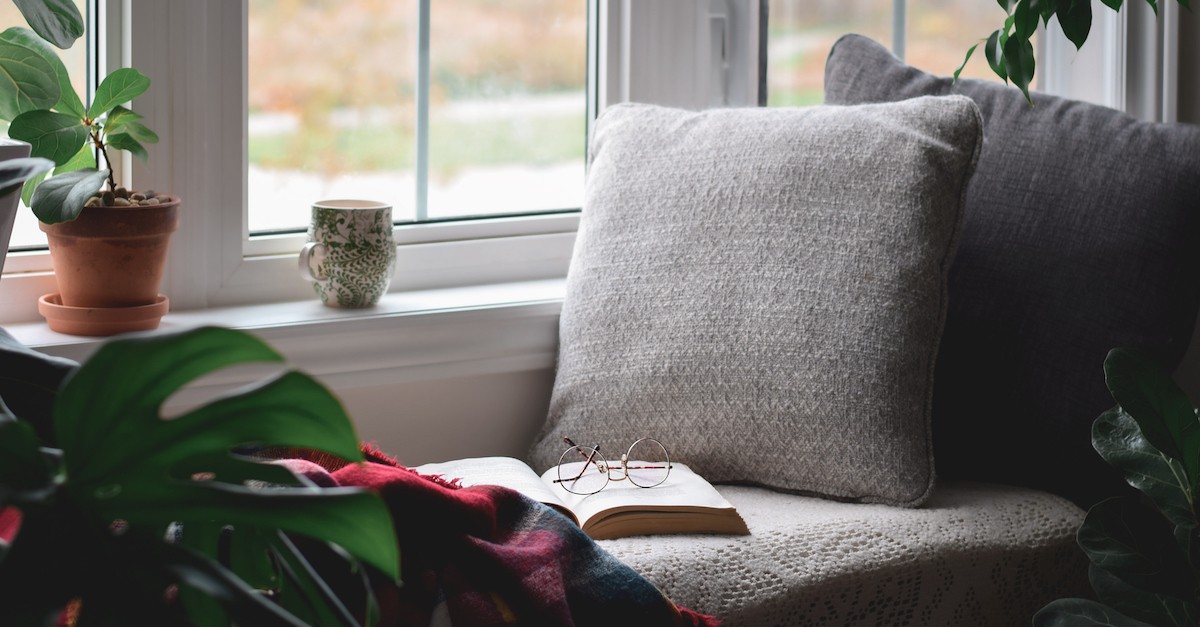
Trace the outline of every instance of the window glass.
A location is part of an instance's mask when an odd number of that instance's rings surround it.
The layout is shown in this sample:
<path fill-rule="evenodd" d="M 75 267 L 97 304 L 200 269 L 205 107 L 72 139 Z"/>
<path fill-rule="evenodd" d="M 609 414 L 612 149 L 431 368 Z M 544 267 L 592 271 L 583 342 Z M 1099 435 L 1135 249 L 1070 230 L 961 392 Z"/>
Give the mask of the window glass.
<path fill-rule="evenodd" d="M 799 106 L 820 104 L 823 100 L 824 64 L 833 43 L 843 34 L 853 32 L 868 36 L 887 46 L 891 46 L 893 0 L 770 0 L 768 9 L 767 96 L 769 106 Z"/>
<path fill-rule="evenodd" d="M 430 115 L 428 216 L 439 218 L 484 212 L 500 213 L 579 208 L 582 201 L 586 131 L 587 3 L 582 0 L 437 0 L 431 3 Z"/>
<path fill-rule="evenodd" d="M 249 66 L 248 177 L 249 225 L 251 232 L 305 228 L 313 200 L 336 198 L 366 198 L 390 202 L 397 222 L 418 219 L 417 181 L 418 0 L 251 0 L 249 4 Z M 582 192 L 586 109 L 587 3 L 579 0 L 437 0 L 431 4 L 427 216 L 431 218 L 579 207 Z"/>
<path fill-rule="evenodd" d="M 10 250 L 17 250 L 35 248 L 43 248 L 47 245 L 45 236 L 38 227 L 38 223 L 31 210 L 23 206 L 17 213 L 9 246 Z M 72 47 L 64 51 L 60 49 L 59 54 L 67 69 L 76 92 L 86 100 L 87 65 L 89 61 L 89 47 L 85 36 L 76 41 Z M 2 3 L 0 7 L 0 24 L 17 25 L 28 28 L 26 21 L 13 3 Z M 82 15 L 88 15 L 87 10 L 88 0 L 75 0 L 74 4 L 78 7 Z"/>
<path fill-rule="evenodd" d="M 810 2 L 806 0 L 769 0 L 769 14 L 767 84 L 768 106 L 784 106 L 820 104 L 823 100 L 824 63 L 833 44 L 843 33 L 854 32 L 868 36 L 892 48 L 893 0 L 863 0 Z M 905 62 L 937 75 L 950 77 L 961 64 L 968 49 L 983 40 L 1004 22 L 1005 12 L 995 3 L 988 4 L 974 0 L 896 0 L 903 3 L 905 11 Z M 999 80 L 987 64 L 980 45 L 960 76 L 990 80 Z M 1030 89 L 1038 87 L 1036 75 Z"/>
<path fill-rule="evenodd" d="M 907 17 L 906 62 L 936 75 L 949 77 L 961 65 L 968 49 L 975 44 L 980 44 L 962 72 L 961 77 L 1000 81 L 987 64 L 982 42 L 995 30 L 1003 25 L 1006 15 L 997 3 L 988 3 L 977 0 L 908 0 L 907 5 Z M 1038 81 L 1036 73 L 1029 89 L 1036 89 Z M 1037 49 L 1036 35 L 1030 40 Z"/>

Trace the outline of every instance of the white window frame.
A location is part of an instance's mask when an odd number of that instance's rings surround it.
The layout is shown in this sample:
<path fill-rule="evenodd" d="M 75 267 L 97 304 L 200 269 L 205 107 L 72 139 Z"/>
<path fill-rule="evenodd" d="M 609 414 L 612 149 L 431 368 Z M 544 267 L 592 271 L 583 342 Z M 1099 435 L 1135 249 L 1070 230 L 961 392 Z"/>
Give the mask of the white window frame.
<path fill-rule="evenodd" d="M 109 68 L 129 64 L 154 78 L 154 85 L 133 105 L 163 140 L 150 148 L 150 166 L 125 159 L 121 178 L 132 185 L 176 193 L 183 198 L 180 231 L 174 236 L 164 286 L 176 311 L 313 299 L 311 289 L 296 273 L 296 257 L 303 235 L 249 236 L 247 223 L 246 0 L 100 0 L 101 30 L 108 35 L 102 56 Z M 754 0 L 590 0 L 589 72 L 598 67 L 588 102 L 589 120 L 613 102 L 640 101 L 697 109 L 713 106 L 753 106 L 759 101 L 759 2 Z M 579 214 L 553 214 L 399 226 L 394 230 L 398 246 L 398 269 L 391 288 L 393 292 L 559 278 L 566 276 Z M 1100 11 L 1088 45 L 1077 55 L 1046 37 L 1039 70 L 1048 91 L 1086 98 L 1068 82 L 1071 70 L 1086 76 L 1081 54 L 1101 55 L 1111 67 L 1112 85 L 1105 88 L 1105 104 L 1125 109 L 1133 94 L 1146 94 L 1145 87 L 1126 84 L 1123 68 L 1132 63 L 1128 40 L 1144 42 L 1147 36 L 1132 31 L 1125 12 Z M 38 320 L 36 298 L 55 289 L 47 253 L 10 253 L 0 285 L 0 324 Z M 1171 51 L 1178 48 L 1175 4 L 1163 3 L 1167 27 L 1154 31 L 1168 54 L 1154 58 L 1161 67 L 1161 118 L 1172 119 Z M 893 48 L 903 54 L 905 0 L 894 0 Z"/>

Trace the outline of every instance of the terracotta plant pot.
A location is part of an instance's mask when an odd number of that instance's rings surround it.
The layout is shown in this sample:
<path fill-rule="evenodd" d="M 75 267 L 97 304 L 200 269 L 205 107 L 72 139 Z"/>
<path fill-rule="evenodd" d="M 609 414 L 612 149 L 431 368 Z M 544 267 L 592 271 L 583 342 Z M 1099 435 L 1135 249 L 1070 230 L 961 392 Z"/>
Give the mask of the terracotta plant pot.
<path fill-rule="evenodd" d="M 75 220 L 52 225 L 40 224 L 40 229 L 47 234 L 62 305 L 69 307 L 98 308 L 139 307 L 155 304 L 159 299 L 159 292 L 170 236 L 178 226 L 180 198 L 170 195 L 170 202 L 158 205 L 130 207 L 87 207 Z"/>

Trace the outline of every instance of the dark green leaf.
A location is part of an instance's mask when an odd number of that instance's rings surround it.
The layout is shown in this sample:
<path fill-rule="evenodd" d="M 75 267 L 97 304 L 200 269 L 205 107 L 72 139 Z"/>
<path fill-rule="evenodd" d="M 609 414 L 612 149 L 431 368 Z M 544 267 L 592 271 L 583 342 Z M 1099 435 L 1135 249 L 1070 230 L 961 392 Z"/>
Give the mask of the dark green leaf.
<path fill-rule="evenodd" d="M 1041 0 L 1019 0 L 1015 8 L 1014 17 L 1014 30 L 1013 34 L 1016 38 L 1027 40 L 1036 32 L 1041 13 Z"/>
<path fill-rule="evenodd" d="M 1123 0 L 1101 0 L 1103 3 L 1114 11 L 1118 11 L 1119 12 L 1123 3 Z M 1183 4 L 1189 0 L 1181 0 L 1181 4 Z"/>
<path fill-rule="evenodd" d="M 110 73 L 97 88 L 92 104 L 88 111 L 88 116 L 94 120 L 111 111 L 117 106 L 134 99 L 146 91 L 150 84 L 150 79 L 133 68 L 121 68 Z"/>
<path fill-rule="evenodd" d="M 60 99 L 59 82 L 52 66 L 48 63 L 35 51 L 27 47 L 11 43 L 0 35 L 0 119 L 12 120 L 23 112 L 50 108 Z"/>
<path fill-rule="evenodd" d="M 1157 16 L 1158 12 L 1158 5 L 1157 0 L 1146 0 L 1149 5 L 1153 10 L 1156 16 Z"/>
<path fill-rule="evenodd" d="M 144 146 L 128 134 L 122 133 L 118 133 L 107 136 L 107 145 L 112 148 L 128 151 L 144 163 L 148 161 L 148 154 Z"/>
<path fill-rule="evenodd" d="M 1022 92 L 1025 96 L 1027 101 L 1032 105 L 1032 100 L 1029 94 L 1028 87 L 1034 76 L 1035 68 L 1034 53 L 1032 45 L 1027 39 L 1021 39 L 1014 34 L 1004 43 L 1004 55 L 1005 69 L 1008 76 L 1012 81 Z"/>
<path fill-rule="evenodd" d="M 48 172 L 43 172 L 32 177 L 25 182 L 22 188 L 21 195 L 21 200 L 26 206 L 30 206 L 32 196 L 38 186 L 46 179 L 49 174 Z M 54 162 L 50 161 L 52 167 Z"/>
<path fill-rule="evenodd" d="M 1177 525 L 1195 525 L 1193 514 L 1194 493 L 1188 483 L 1184 469 L 1178 462 L 1162 454 L 1145 439 L 1136 421 L 1119 406 L 1104 412 L 1093 424 L 1092 437 L 1093 447 L 1107 462 L 1121 470 L 1127 482 L 1151 498 L 1167 518 Z"/>
<path fill-rule="evenodd" d="M 1003 46 L 1001 38 L 1004 34 L 1002 30 L 996 30 L 988 38 L 985 45 L 985 55 L 989 65 L 995 74 L 1005 81 L 1009 79 L 1005 68 Z"/>
<path fill-rule="evenodd" d="M 0 40 L 27 48 L 38 54 L 51 68 L 58 85 L 58 96 L 52 107 L 60 113 L 71 115 L 82 121 L 85 115 L 84 107 L 70 80 L 70 76 L 57 51 L 35 34 L 23 28 L 13 27 L 0 34 Z M 51 108 L 51 104 L 47 106 L 38 108 Z"/>
<path fill-rule="evenodd" d="M 250 587 L 233 573 L 219 564 L 183 546 L 164 544 L 165 549 L 170 551 L 170 558 L 167 562 L 167 567 L 184 586 L 195 589 L 207 597 L 218 601 L 239 624 L 267 627 L 305 627 L 303 623 L 287 614 L 284 610 Z"/>
<path fill-rule="evenodd" d="M 1196 627 L 1198 615 L 1194 603 L 1168 596 L 1144 591 L 1128 584 L 1115 575 L 1092 564 L 1089 569 L 1089 579 L 1099 601 L 1129 617 L 1155 625 L 1183 627 Z"/>
<path fill-rule="evenodd" d="M 961 65 L 954 71 L 953 75 L 953 79 L 957 81 L 961 73 L 964 69 L 969 60 L 979 44 L 977 43 L 969 48 L 967 52 Z"/>
<path fill-rule="evenodd" d="M 62 49 L 68 49 L 84 32 L 83 18 L 72 0 L 13 0 L 33 30 L 40 36 Z"/>
<path fill-rule="evenodd" d="M 45 110 L 37 110 L 24 113 L 12 120 L 9 130 L 10 137 L 31 143 L 31 155 L 52 160 L 57 165 L 63 165 L 72 159 L 85 144 L 88 138 L 88 130 L 78 119 L 68 115 Z"/>
<path fill-rule="evenodd" d="M 11 500 L 38 500 L 53 489 L 53 472 L 42 452 L 36 433 L 29 424 L 18 421 L 0 399 L 0 510 Z"/>
<path fill-rule="evenodd" d="M 1107 356 L 1104 366 L 1106 383 L 1113 397 L 1138 424 L 1142 434 L 1149 443 L 1161 452 L 1181 462 L 1187 474 L 1188 483 L 1194 495 L 1200 482 L 1200 422 L 1189 399 L 1160 366 L 1144 353 L 1127 349 L 1113 349 Z"/>
<path fill-rule="evenodd" d="M 1014 4 L 1015 0 L 997 0 L 1000 7 L 1004 10 L 1006 14 L 1011 13 L 1013 4 Z"/>
<path fill-rule="evenodd" d="M 46 173 L 54 166 L 53 162 L 47 159 L 35 157 L 12 159 L 0 163 L 0 198 L 7 196 L 23 186 L 26 181 L 40 174 Z"/>
<path fill-rule="evenodd" d="M 106 132 L 111 133 L 119 132 L 125 124 L 136 121 L 141 120 L 143 116 L 118 104 L 109 114 L 104 122 L 104 128 Z"/>
<path fill-rule="evenodd" d="M 1034 627 L 1156 627 L 1128 617 L 1112 609 L 1091 600 L 1073 598 L 1056 600 L 1045 606 L 1034 615 L 1033 622 Z"/>
<path fill-rule="evenodd" d="M 1176 544 L 1172 526 L 1161 514 L 1145 506 L 1134 497 L 1108 499 L 1094 506 L 1089 511 L 1077 535 L 1078 544 L 1096 566 L 1118 575 L 1124 582 L 1145 591 L 1180 598 L 1191 598 L 1195 585 L 1194 575 Z"/>
<path fill-rule="evenodd" d="M 1071 42 L 1079 49 L 1085 42 L 1090 31 L 1092 20 L 1091 2 L 1089 1 L 1074 2 L 1067 6 L 1060 8 L 1057 14 L 1058 19 L 1064 33 Z"/>
<path fill-rule="evenodd" d="M 84 169 L 53 177 L 43 182 L 33 194 L 31 208 L 41 222 L 51 224 L 75 219 L 82 210 L 87 198 L 100 189 L 108 175 L 108 171 Z"/>

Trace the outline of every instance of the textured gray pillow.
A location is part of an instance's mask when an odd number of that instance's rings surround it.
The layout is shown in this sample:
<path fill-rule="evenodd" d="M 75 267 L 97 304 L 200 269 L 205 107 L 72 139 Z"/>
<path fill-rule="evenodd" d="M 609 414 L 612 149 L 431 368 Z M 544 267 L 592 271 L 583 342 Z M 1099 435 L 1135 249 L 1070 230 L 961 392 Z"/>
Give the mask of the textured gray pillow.
<path fill-rule="evenodd" d="M 968 98 L 943 96 L 895 104 L 791 109 L 722 109 L 697 113 L 646 105 L 610 106 L 595 124 L 583 215 L 561 316 L 558 367 L 547 423 L 530 452 L 530 463 L 540 471 L 558 463 L 565 435 L 617 458 L 637 437 L 658 437 L 676 457 L 712 481 L 746 483 L 848 500 L 917 506 L 929 496 L 934 477 L 929 424 L 932 373 L 946 305 L 946 275 L 959 228 L 963 196 L 982 142 L 980 114 Z"/>
<path fill-rule="evenodd" d="M 936 376 L 933 418 L 938 474 L 947 478 L 994 481 L 1036 487 L 1065 495 L 1084 507 L 1126 488 L 1122 477 L 1091 448 L 1091 422 L 1114 403 L 1105 386 L 1102 364 L 1110 348 L 1125 346 L 1151 351 L 1168 370 L 1179 364 L 1194 328 L 1200 290 L 1200 127 L 1142 122 L 1113 109 L 1038 93 L 1031 108 L 1018 90 L 1000 83 L 935 77 L 898 60 L 886 48 L 865 37 L 850 34 L 835 43 L 826 65 L 826 100 L 835 104 L 853 104 L 957 93 L 973 98 L 984 117 L 986 141 L 968 191 L 962 238 L 949 278 L 950 302 Z"/>

